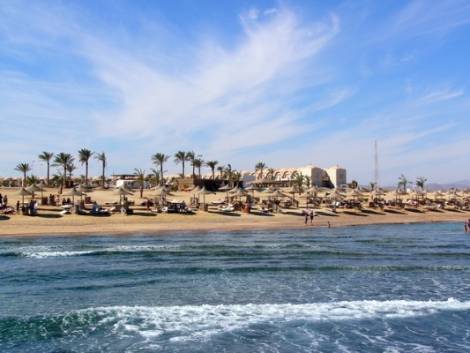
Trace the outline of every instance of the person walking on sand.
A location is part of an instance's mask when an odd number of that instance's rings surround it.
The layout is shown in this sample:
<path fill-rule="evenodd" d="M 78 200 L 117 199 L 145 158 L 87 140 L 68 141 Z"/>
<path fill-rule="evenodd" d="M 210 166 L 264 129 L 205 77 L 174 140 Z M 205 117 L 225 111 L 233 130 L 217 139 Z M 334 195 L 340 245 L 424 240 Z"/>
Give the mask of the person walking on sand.
<path fill-rule="evenodd" d="M 314 217 L 315 215 L 313 210 L 311 210 L 310 213 L 310 224 L 313 224 Z"/>
<path fill-rule="evenodd" d="M 307 225 L 308 221 L 308 219 L 309 215 L 307 211 L 304 211 L 305 217 L 305 225 Z"/>

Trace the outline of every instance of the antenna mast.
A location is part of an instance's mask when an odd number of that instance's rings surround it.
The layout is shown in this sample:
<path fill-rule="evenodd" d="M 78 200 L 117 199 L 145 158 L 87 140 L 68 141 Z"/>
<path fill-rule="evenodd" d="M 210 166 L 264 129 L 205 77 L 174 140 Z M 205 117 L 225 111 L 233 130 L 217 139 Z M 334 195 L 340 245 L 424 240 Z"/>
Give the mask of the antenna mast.
<path fill-rule="evenodd" d="M 379 169 L 378 150 L 378 144 L 376 139 L 374 142 L 374 186 L 377 191 L 379 187 Z"/>

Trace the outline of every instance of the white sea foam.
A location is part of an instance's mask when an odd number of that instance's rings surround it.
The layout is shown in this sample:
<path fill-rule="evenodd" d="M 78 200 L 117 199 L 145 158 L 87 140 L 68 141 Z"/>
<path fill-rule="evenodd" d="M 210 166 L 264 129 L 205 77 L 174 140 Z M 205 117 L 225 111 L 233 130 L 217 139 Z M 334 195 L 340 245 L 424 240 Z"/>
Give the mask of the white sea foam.
<path fill-rule="evenodd" d="M 59 257 L 78 256 L 93 253 L 93 251 L 41 251 L 37 252 L 22 252 L 22 255 L 26 257 L 41 259 L 51 257 Z"/>
<path fill-rule="evenodd" d="M 99 248 L 87 250 L 63 250 L 59 248 L 39 246 L 22 248 L 19 250 L 20 255 L 27 257 L 41 259 L 51 257 L 57 257 L 80 256 L 98 253 L 127 252 L 131 253 L 133 252 L 169 250 L 177 248 L 177 246 L 159 245 L 122 245 L 106 248 Z"/>
<path fill-rule="evenodd" d="M 412 301 L 402 300 L 380 301 L 369 300 L 361 301 L 348 301 L 324 303 L 294 304 L 262 304 L 228 305 L 175 306 L 163 307 L 129 307 L 125 306 L 93 308 L 79 311 L 79 315 L 97 315 L 101 318 L 98 325 L 112 324 L 114 332 L 124 335 L 139 333 L 143 338 L 153 339 L 163 334 L 173 341 L 203 339 L 214 334 L 242 329 L 254 324 L 270 323 L 274 325 L 297 321 L 309 321 L 307 322 L 403 318 L 427 315 L 445 311 L 461 311 L 470 310 L 470 301 L 459 301 L 451 298 L 446 301 Z"/>

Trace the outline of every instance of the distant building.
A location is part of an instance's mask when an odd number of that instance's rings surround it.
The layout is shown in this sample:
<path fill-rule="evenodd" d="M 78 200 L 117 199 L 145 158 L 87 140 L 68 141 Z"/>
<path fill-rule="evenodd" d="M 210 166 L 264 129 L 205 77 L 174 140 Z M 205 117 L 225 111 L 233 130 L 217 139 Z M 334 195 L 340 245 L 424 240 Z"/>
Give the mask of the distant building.
<path fill-rule="evenodd" d="M 326 171 L 332 184 L 336 187 L 340 187 L 347 184 L 346 171 L 347 170 L 343 168 L 337 165 L 326 169 Z"/>
<path fill-rule="evenodd" d="M 314 185 L 320 187 L 337 187 L 346 184 L 346 169 L 337 166 L 325 169 L 312 165 L 308 165 L 304 167 L 293 168 L 265 169 L 263 171 L 249 172 L 242 172 L 242 179 L 244 186 L 254 184 L 260 186 L 271 186 L 288 187 L 292 185 L 295 178 L 299 175 L 307 176 L 310 180 L 310 185 Z"/>

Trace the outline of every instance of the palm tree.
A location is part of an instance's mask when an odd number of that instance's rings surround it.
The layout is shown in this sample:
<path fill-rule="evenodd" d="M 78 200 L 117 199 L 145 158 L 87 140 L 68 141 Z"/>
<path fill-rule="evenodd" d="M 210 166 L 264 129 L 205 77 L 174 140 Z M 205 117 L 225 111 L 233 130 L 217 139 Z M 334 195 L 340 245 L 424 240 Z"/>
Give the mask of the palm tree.
<path fill-rule="evenodd" d="M 15 168 L 15 170 L 20 172 L 23 173 L 22 186 L 23 187 L 24 187 L 26 182 L 27 174 L 31 169 L 30 165 L 27 163 L 19 163 Z"/>
<path fill-rule="evenodd" d="M 298 173 L 294 172 L 293 175 L 292 182 L 294 187 L 292 192 L 293 196 L 293 201 L 295 201 L 295 192 L 298 192 L 300 196 L 303 190 L 303 186 L 305 181 L 305 177 L 302 173 Z"/>
<path fill-rule="evenodd" d="M 176 164 L 182 163 L 182 174 L 181 174 L 184 179 L 185 175 L 185 162 L 189 160 L 188 158 L 188 154 L 186 152 L 182 151 L 178 151 L 174 156 L 174 160 Z"/>
<path fill-rule="evenodd" d="M 194 162 L 197 157 L 194 151 L 190 151 L 186 153 L 186 160 L 190 161 L 191 162 L 192 170 L 192 177 L 195 178 L 195 167 Z"/>
<path fill-rule="evenodd" d="M 73 173 L 77 168 L 73 162 L 72 160 L 67 166 L 67 168 L 69 175 L 69 180 L 73 188 L 73 181 L 72 179 Z"/>
<path fill-rule="evenodd" d="M 29 175 L 31 176 L 28 176 L 26 180 L 28 182 L 25 184 L 30 185 L 37 185 L 40 181 L 40 179 L 34 175 Z"/>
<path fill-rule="evenodd" d="M 405 194 L 407 190 L 407 185 L 410 183 L 406 177 L 402 174 L 400 175 L 398 182 L 398 189 L 400 189 L 400 187 Z"/>
<path fill-rule="evenodd" d="M 213 181 L 215 178 L 215 170 L 216 166 L 218 163 L 218 161 L 214 161 L 216 160 L 212 161 L 207 161 L 206 164 L 211 170 L 212 176 Z"/>
<path fill-rule="evenodd" d="M 95 159 L 101 162 L 102 168 L 102 187 L 105 188 L 105 169 L 107 165 L 107 158 L 104 152 L 100 153 L 96 153 L 95 155 Z"/>
<path fill-rule="evenodd" d="M 88 173 L 89 159 L 92 157 L 93 153 L 92 151 L 84 148 L 78 151 L 79 158 L 79 162 L 83 165 L 84 163 L 85 167 L 85 184 L 88 185 Z"/>
<path fill-rule="evenodd" d="M 231 164 L 227 164 L 227 167 L 225 169 L 225 174 L 227 179 L 228 179 L 230 186 L 232 186 L 232 169 Z"/>
<path fill-rule="evenodd" d="M 307 188 L 309 188 L 311 184 L 311 177 L 310 177 L 306 175 L 304 178 L 305 180 L 305 184 Z"/>
<path fill-rule="evenodd" d="M 224 174 L 225 168 L 223 165 L 221 165 L 217 167 L 217 171 L 219 172 L 219 178 L 222 179 L 224 178 Z"/>
<path fill-rule="evenodd" d="M 47 168 L 47 176 L 46 178 L 47 184 L 49 187 L 50 177 L 50 162 L 52 159 L 55 153 L 49 152 L 44 151 L 37 157 L 41 160 L 45 162 L 46 162 Z"/>
<path fill-rule="evenodd" d="M 258 162 L 255 166 L 255 172 L 259 171 L 260 179 L 263 178 L 263 170 L 267 167 L 265 163 L 260 161 L 261 162 Z"/>
<path fill-rule="evenodd" d="M 304 184 L 305 180 L 305 176 L 300 173 L 296 173 L 295 176 L 292 181 L 293 181 L 293 184 L 300 190 L 301 190 Z"/>
<path fill-rule="evenodd" d="M 160 176 L 160 172 L 154 168 L 151 168 L 152 175 L 151 176 L 152 181 L 155 182 L 155 186 L 160 184 L 160 180 L 161 180 Z"/>
<path fill-rule="evenodd" d="M 272 180 L 274 179 L 275 169 L 273 168 L 269 168 L 267 171 L 267 175 L 265 176 L 270 176 L 271 181 Z"/>
<path fill-rule="evenodd" d="M 425 184 L 427 181 L 428 180 L 424 177 L 418 177 L 416 181 L 416 186 L 420 188 L 422 192 L 423 190 L 424 192 Z"/>
<path fill-rule="evenodd" d="M 201 179 L 201 168 L 204 162 L 201 158 L 195 158 L 193 162 L 193 168 L 197 168 L 198 170 L 198 178 Z"/>
<path fill-rule="evenodd" d="M 144 187 L 145 183 L 145 172 L 144 170 L 135 168 L 134 171 L 140 186 L 140 198 L 144 197 L 143 196 Z"/>
<path fill-rule="evenodd" d="M 164 177 L 163 172 L 164 174 L 163 165 L 169 158 L 170 157 L 162 153 L 157 153 L 151 157 L 154 164 L 160 168 L 160 183 L 163 184 L 164 182 Z"/>
<path fill-rule="evenodd" d="M 60 152 L 62 153 L 57 154 L 54 159 L 54 166 L 63 167 L 62 182 L 60 190 L 61 194 L 66 185 L 67 169 L 69 165 L 73 163 L 74 159 L 72 155 L 68 153 Z"/>

